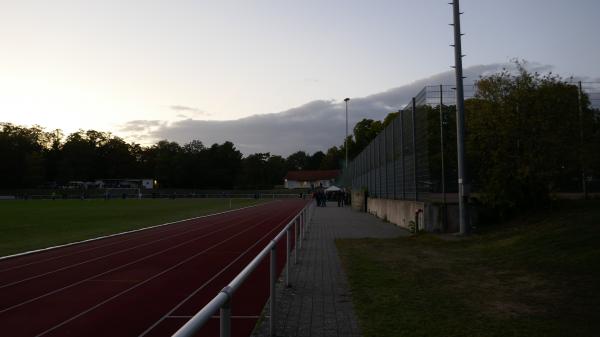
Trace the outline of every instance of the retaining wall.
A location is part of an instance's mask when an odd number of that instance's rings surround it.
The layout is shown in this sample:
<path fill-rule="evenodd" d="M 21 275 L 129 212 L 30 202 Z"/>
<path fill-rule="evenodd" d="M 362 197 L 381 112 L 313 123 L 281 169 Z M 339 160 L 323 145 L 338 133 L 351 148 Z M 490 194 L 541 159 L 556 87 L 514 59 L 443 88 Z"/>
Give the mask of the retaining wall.
<path fill-rule="evenodd" d="M 444 209 L 443 204 L 439 203 L 418 201 L 385 199 L 373 198 L 368 197 L 367 200 L 366 212 L 406 229 L 409 229 L 411 221 L 418 223 L 419 230 L 431 232 L 447 232 L 449 233 L 458 232 L 458 204 L 448 204 L 446 207 L 446 219 L 444 222 Z M 352 192 L 352 206 L 354 210 L 365 211 L 364 194 L 361 192 Z"/>

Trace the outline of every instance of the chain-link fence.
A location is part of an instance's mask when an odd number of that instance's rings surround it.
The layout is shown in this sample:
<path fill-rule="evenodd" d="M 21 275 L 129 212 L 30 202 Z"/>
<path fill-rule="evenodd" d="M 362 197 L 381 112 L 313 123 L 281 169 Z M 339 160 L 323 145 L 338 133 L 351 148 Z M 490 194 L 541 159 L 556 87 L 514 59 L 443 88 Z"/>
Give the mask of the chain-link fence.
<path fill-rule="evenodd" d="M 455 88 L 451 85 L 425 86 L 414 98 L 398 111 L 398 116 L 358 155 L 350 162 L 342 177 L 342 184 L 356 191 L 367 190 L 371 197 L 389 199 L 412 200 L 440 200 L 448 194 L 456 193 L 458 188 L 457 177 Z M 600 108 L 600 83 L 582 83 L 582 88 L 589 98 L 592 107 Z M 473 98 L 475 94 L 475 86 L 468 84 L 465 88 L 465 99 Z M 574 176 L 574 181 L 581 178 Z"/>

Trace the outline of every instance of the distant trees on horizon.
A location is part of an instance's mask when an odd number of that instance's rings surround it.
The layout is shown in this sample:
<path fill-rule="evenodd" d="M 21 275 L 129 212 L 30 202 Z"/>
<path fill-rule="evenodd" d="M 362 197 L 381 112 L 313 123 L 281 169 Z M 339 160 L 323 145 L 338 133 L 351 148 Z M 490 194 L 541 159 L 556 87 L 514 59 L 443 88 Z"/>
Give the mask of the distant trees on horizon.
<path fill-rule="evenodd" d="M 34 188 L 65 184 L 70 181 L 92 181 L 97 179 L 150 178 L 157 180 L 160 187 L 171 188 L 221 189 L 244 188 L 271 188 L 276 185 L 281 185 L 287 170 L 319 170 L 340 169 L 345 153 L 344 147 L 332 147 L 325 152 L 317 151 L 311 155 L 303 151 L 295 152 L 286 158 L 268 153 L 255 153 L 244 157 L 232 142 L 227 141 L 221 144 L 207 146 L 197 139 L 185 144 L 162 140 L 151 146 L 144 147 L 111 134 L 94 130 L 80 130 L 65 136 L 61 130 L 47 131 L 41 126 L 26 127 L 7 123 L 0 123 L 0 189 Z"/>

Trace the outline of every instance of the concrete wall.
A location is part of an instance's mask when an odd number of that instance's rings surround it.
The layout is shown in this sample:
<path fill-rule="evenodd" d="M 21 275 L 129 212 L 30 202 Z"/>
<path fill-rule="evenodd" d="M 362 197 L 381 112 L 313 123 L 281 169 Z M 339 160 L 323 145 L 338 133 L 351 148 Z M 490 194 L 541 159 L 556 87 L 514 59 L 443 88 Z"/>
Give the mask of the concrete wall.
<path fill-rule="evenodd" d="M 358 211 L 365 212 L 364 196 L 364 192 L 360 191 L 352 191 L 351 194 L 351 204 L 352 208 Z"/>
<path fill-rule="evenodd" d="M 396 200 L 372 198 L 368 198 L 367 205 L 367 212 L 380 218 L 395 224 L 403 228 L 409 229 L 410 221 L 415 221 L 417 211 L 420 210 L 425 211 L 425 203 L 416 201 Z M 423 212 L 420 212 L 419 217 L 419 229 L 425 230 L 425 225 L 426 220 Z"/>
<path fill-rule="evenodd" d="M 446 212 L 447 216 L 444 223 L 444 209 L 442 203 L 421 202 L 417 201 L 368 198 L 367 203 L 367 212 L 408 230 L 412 221 L 418 222 L 419 230 L 430 232 L 444 232 L 451 233 L 458 232 L 458 205 L 454 204 L 448 204 Z M 361 193 L 353 192 L 352 207 L 357 210 L 364 211 L 364 197 Z M 417 214 L 420 209 L 422 211 Z"/>

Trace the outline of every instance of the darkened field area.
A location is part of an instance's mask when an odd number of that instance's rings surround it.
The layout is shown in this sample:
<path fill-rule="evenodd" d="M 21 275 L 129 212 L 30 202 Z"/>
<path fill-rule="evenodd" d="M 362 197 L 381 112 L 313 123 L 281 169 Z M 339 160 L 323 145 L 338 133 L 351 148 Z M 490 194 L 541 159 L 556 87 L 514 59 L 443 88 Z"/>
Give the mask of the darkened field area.
<path fill-rule="evenodd" d="M 72 242 L 125 231 L 208 214 L 230 209 L 230 199 L 182 199 L 118 200 L 5 200 L 0 202 L 0 256 Z M 252 205 L 261 201 L 253 199 L 231 199 L 231 208 L 237 208 Z"/>

